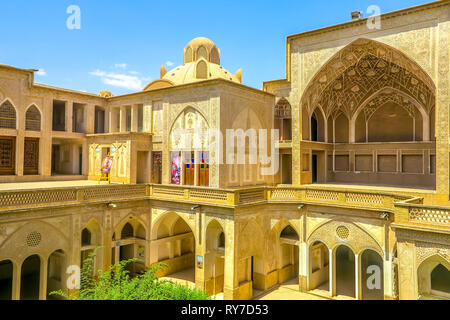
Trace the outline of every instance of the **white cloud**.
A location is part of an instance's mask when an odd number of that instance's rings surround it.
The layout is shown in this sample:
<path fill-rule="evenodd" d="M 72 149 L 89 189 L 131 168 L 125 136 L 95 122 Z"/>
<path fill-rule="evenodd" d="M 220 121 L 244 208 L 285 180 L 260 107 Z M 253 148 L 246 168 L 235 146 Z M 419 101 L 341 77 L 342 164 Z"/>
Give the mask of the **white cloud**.
<path fill-rule="evenodd" d="M 142 81 L 144 80 L 137 77 L 137 76 L 125 74 L 111 72 L 107 72 L 99 70 L 94 71 L 89 73 L 94 76 L 100 77 L 103 83 L 109 85 L 128 89 L 133 90 L 141 90 L 143 87 Z"/>
<path fill-rule="evenodd" d="M 127 68 L 127 64 L 125 63 L 118 63 L 120 64 L 115 64 L 114 67 L 117 68 L 125 69 Z"/>
<path fill-rule="evenodd" d="M 47 74 L 45 70 L 43 69 L 39 69 L 36 73 L 36 75 L 41 76 L 46 76 Z"/>
<path fill-rule="evenodd" d="M 135 75 L 139 74 L 139 72 L 135 71 L 129 71 L 129 73 Z"/>
<path fill-rule="evenodd" d="M 169 68 L 170 67 L 174 66 L 174 62 L 171 61 L 167 61 L 166 64 Z"/>

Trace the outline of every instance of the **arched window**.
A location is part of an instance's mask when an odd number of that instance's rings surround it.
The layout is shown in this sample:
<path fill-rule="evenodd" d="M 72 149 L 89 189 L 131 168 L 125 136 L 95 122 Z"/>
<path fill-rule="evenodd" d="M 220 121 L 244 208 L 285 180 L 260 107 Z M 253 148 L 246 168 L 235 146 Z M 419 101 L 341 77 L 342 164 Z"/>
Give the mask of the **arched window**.
<path fill-rule="evenodd" d="M 122 230 L 121 235 L 121 237 L 122 239 L 131 238 L 134 236 L 134 230 L 131 224 L 130 223 L 126 223 Z"/>
<path fill-rule="evenodd" d="M 201 46 L 200 46 L 197 51 L 197 60 L 201 58 L 203 58 L 207 60 L 207 51 L 205 47 Z"/>
<path fill-rule="evenodd" d="M 210 54 L 210 60 L 211 62 L 216 64 L 220 64 L 220 55 L 218 49 L 215 47 L 213 47 Z"/>
<path fill-rule="evenodd" d="M 28 109 L 26 113 L 26 130 L 35 131 L 40 131 L 41 129 L 41 116 L 40 112 L 37 107 L 33 105 L 29 108 Z"/>
<path fill-rule="evenodd" d="M 86 228 L 85 227 L 82 231 L 81 242 L 82 242 L 81 245 L 83 246 L 87 246 L 91 245 L 91 232 Z"/>
<path fill-rule="evenodd" d="M 291 140 L 292 138 L 291 117 L 292 119 L 291 110 L 291 106 L 286 99 L 282 98 L 278 102 L 275 107 L 275 129 L 279 129 L 280 140 Z"/>
<path fill-rule="evenodd" d="M 196 78 L 201 79 L 207 79 L 207 65 L 205 61 L 199 61 L 196 68 Z"/>
<path fill-rule="evenodd" d="M 189 63 L 193 61 L 193 52 L 191 47 L 188 47 L 185 52 L 185 57 L 184 61 L 185 63 Z"/>
<path fill-rule="evenodd" d="M 12 104 L 8 101 L 5 101 L 0 107 L 0 128 L 15 129 L 16 129 L 16 113 L 15 109 Z"/>

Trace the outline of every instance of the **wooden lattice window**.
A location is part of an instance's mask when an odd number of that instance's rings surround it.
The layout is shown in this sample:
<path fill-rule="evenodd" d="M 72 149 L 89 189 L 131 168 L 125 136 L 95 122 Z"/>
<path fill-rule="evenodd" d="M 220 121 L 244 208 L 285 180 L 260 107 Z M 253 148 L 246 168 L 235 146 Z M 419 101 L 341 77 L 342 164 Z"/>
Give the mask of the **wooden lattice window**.
<path fill-rule="evenodd" d="M 16 129 L 16 113 L 15 109 L 12 104 L 8 101 L 5 101 L 0 107 L 0 128 L 15 129 Z"/>
<path fill-rule="evenodd" d="M 41 116 L 40 112 L 37 107 L 33 105 L 27 110 L 26 115 L 26 130 L 35 131 L 40 131 L 41 127 Z"/>
<path fill-rule="evenodd" d="M 39 139 L 37 138 L 25 138 L 24 145 L 24 174 L 27 175 L 37 175 L 38 173 L 39 161 Z"/>
<path fill-rule="evenodd" d="M 275 118 L 282 119 L 291 119 L 291 106 L 287 100 L 283 98 L 282 97 L 275 107 Z"/>
<path fill-rule="evenodd" d="M 0 175 L 14 175 L 15 169 L 15 137 L 1 137 L 0 140 Z"/>

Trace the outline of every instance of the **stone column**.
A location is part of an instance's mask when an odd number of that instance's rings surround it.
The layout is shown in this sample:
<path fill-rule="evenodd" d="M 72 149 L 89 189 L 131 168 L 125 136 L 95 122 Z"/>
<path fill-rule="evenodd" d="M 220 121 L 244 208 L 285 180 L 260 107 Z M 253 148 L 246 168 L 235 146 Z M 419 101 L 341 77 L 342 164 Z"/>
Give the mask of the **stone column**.
<path fill-rule="evenodd" d="M 195 282 L 197 288 L 205 289 L 205 277 L 206 261 L 205 257 L 206 251 L 206 241 L 205 237 L 206 233 L 206 216 L 204 212 L 201 212 L 201 209 L 197 209 L 196 216 L 196 223 L 195 250 L 196 256 L 203 256 L 203 269 L 198 268 L 195 261 Z"/>
<path fill-rule="evenodd" d="M 355 254 L 355 297 L 357 300 L 361 300 L 362 299 L 362 295 L 361 276 L 361 271 L 360 256 L 359 254 Z"/>
<path fill-rule="evenodd" d="M 46 300 L 47 298 L 47 287 L 48 267 L 48 259 L 46 259 L 41 261 L 40 273 L 40 277 L 39 296 L 39 300 Z"/>
<path fill-rule="evenodd" d="M 139 105 L 135 104 L 133 106 L 132 104 L 131 115 L 131 132 L 138 132 L 138 106 Z"/>
<path fill-rule="evenodd" d="M 21 264 L 14 264 L 13 267 L 12 289 L 12 300 L 20 300 L 21 279 Z"/>
<path fill-rule="evenodd" d="M 303 243 L 299 244 L 299 291 L 302 292 L 306 292 L 310 289 L 309 286 L 309 249 L 307 243 L 303 242 Z"/>
<path fill-rule="evenodd" d="M 16 171 L 15 171 L 17 176 L 23 176 L 24 172 L 24 147 L 25 143 L 24 141 L 25 137 L 24 136 L 24 131 L 19 131 L 16 140 L 15 160 L 16 164 Z"/>
<path fill-rule="evenodd" d="M 436 167 L 436 191 L 438 199 L 445 201 L 449 200 L 449 115 L 450 93 L 450 61 L 449 57 L 450 37 L 450 22 L 443 17 L 438 26 L 438 38 L 436 42 L 437 46 L 436 54 L 437 64 L 436 101 L 435 115 L 436 115 Z"/>
<path fill-rule="evenodd" d="M 238 265 L 238 260 L 239 262 L 235 230 L 235 221 L 228 221 L 225 227 L 225 234 L 226 244 L 225 248 L 224 271 L 224 299 L 227 300 L 239 299 Z"/>
<path fill-rule="evenodd" d="M 72 132 L 73 130 L 73 101 L 67 101 L 65 104 L 65 126 L 66 132 Z"/>
<path fill-rule="evenodd" d="M 383 275 L 384 293 L 385 301 L 386 299 L 390 300 L 394 298 L 394 288 L 393 283 L 394 279 L 393 272 L 393 265 L 391 260 L 391 256 L 387 259 L 389 260 L 383 259 Z M 389 256 L 391 255 L 390 253 Z"/>
<path fill-rule="evenodd" d="M 90 105 L 84 105 L 84 115 L 83 113 L 84 119 L 83 118 L 84 125 L 84 132 L 87 134 L 93 134 L 95 130 L 95 105 L 88 104 Z"/>
<path fill-rule="evenodd" d="M 330 296 L 332 297 L 336 295 L 336 280 L 335 265 L 334 254 L 332 249 L 329 249 L 329 286 Z"/>
<path fill-rule="evenodd" d="M 122 133 L 127 131 L 126 124 L 127 124 L 126 113 L 127 113 L 126 110 L 127 108 L 125 106 L 121 106 L 120 109 L 120 130 L 118 130 Z"/>
<path fill-rule="evenodd" d="M 109 107 L 108 110 L 108 131 L 106 132 L 112 133 L 114 132 L 117 126 L 117 122 L 116 124 L 117 119 L 115 115 L 115 111 L 113 107 Z"/>
<path fill-rule="evenodd" d="M 89 149 L 88 142 L 85 140 L 82 145 L 82 160 L 81 169 L 82 175 L 88 176 L 89 174 Z"/>
<path fill-rule="evenodd" d="M 152 104 L 150 103 L 146 104 L 144 104 L 143 109 L 143 132 L 151 133 L 152 131 Z"/>

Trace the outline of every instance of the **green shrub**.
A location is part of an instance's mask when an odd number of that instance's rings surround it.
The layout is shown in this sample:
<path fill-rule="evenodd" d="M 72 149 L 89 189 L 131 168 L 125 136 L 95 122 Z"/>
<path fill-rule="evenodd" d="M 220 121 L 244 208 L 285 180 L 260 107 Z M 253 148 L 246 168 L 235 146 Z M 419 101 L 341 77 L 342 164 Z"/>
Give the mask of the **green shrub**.
<path fill-rule="evenodd" d="M 166 280 L 160 280 L 156 275 L 157 271 L 163 267 L 162 263 L 152 267 L 142 275 L 132 278 L 125 266 L 140 260 L 138 259 L 131 259 L 126 261 L 122 261 L 112 266 L 106 271 L 98 270 L 98 277 L 94 277 L 93 267 L 95 258 L 98 248 L 84 260 L 81 271 L 80 280 L 80 289 L 78 293 L 69 295 L 60 290 L 50 294 L 54 295 L 58 295 L 70 300 L 210 300 L 210 297 L 204 291 L 197 289 L 191 289 L 185 286 Z"/>

